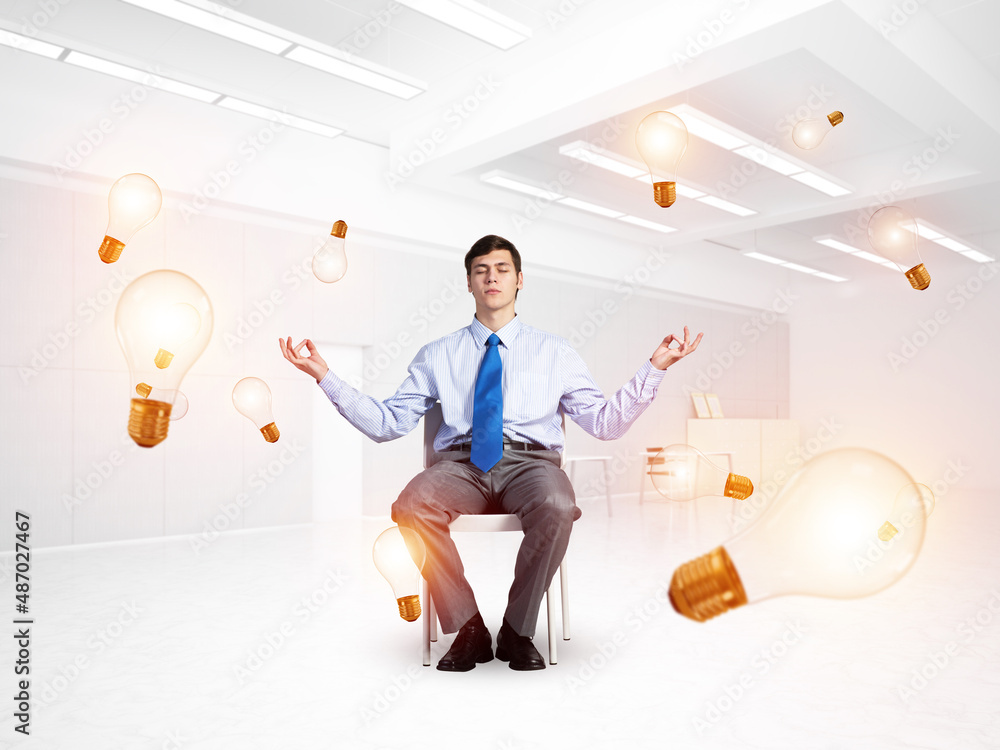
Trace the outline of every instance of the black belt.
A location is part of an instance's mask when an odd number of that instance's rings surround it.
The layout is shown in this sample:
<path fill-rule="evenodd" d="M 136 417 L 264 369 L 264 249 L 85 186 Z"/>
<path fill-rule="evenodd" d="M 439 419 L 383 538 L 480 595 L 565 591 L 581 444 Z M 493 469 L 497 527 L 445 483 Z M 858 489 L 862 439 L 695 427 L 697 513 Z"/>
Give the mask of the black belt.
<path fill-rule="evenodd" d="M 515 441 L 503 438 L 503 447 L 506 449 L 528 451 L 546 451 L 550 449 L 538 444 L 525 442 Z M 471 451 L 472 442 L 470 441 L 451 445 L 445 450 L 452 451 Z"/>

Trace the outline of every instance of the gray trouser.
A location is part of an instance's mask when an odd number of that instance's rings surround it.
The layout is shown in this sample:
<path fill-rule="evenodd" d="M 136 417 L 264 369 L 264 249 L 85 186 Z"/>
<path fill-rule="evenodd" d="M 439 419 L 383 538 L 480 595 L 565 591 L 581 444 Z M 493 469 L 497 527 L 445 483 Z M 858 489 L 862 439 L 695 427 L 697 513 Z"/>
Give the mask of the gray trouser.
<path fill-rule="evenodd" d="M 408 483 L 392 507 L 392 520 L 401 526 L 415 530 L 426 544 L 426 558 L 423 570 L 444 633 L 457 632 L 478 610 L 473 592 L 464 574 L 464 567 L 449 531 L 449 523 L 462 514 L 513 513 L 520 518 L 524 534 L 516 559 L 513 579 L 504 618 L 519 635 L 533 637 L 541 601 L 566 551 L 573 522 L 581 516 L 569 478 L 560 467 L 560 453 L 553 451 L 521 451 L 505 449 L 501 460 L 486 474 L 470 462 L 470 451 L 435 452 L 432 464 Z"/>

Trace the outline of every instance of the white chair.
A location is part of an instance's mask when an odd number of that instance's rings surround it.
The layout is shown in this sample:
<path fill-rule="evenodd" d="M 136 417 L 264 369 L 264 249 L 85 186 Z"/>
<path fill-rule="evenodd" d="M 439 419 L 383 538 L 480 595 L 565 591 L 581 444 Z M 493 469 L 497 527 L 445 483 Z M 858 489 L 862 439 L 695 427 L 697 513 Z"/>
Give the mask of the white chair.
<path fill-rule="evenodd" d="M 523 531 L 518 517 L 513 514 L 479 514 L 473 515 L 461 515 L 450 524 L 450 531 L 475 532 Z M 422 579 L 421 597 L 423 612 L 423 641 L 422 662 L 424 666 L 430 666 L 430 643 L 437 640 L 437 616 L 426 579 Z M 441 406 L 438 402 L 424 417 L 424 449 L 423 464 L 426 469 L 429 465 L 434 452 L 433 441 L 442 422 Z M 555 584 L 553 580 L 546 593 L 546 610 L 548 638 L 549 664 L 557 664 L 557 646 L 554 592 Z M 564 641 L 570 639 L 569 599 L 567 565 L 565 558 L 560 562 L 559 572 L 562 614 L 562 633 Z M 563 417 L 563 431 L 565 435 L 565 417 Z"/>
<path fill-rule="evenodd" d="M 573 483 L 575 472 L 576 464 L 585 461 L 601 461 L 602 465 L 604 484 L 608 514 L 610 518 L 612 515 L 612 506 L 610 492 L 610 483 L 612 475 L 611 470 L 612 456 L 589 456 L 567 457 L 563 457 L 563 468 L 566 469 L 571 483 Z"/>

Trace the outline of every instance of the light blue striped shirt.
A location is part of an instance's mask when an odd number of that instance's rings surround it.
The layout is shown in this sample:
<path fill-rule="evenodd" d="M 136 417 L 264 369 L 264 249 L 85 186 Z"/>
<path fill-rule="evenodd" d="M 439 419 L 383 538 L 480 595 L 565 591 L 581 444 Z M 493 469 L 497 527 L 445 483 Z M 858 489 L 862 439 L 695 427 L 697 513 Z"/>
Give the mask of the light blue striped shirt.
<path fill-rule="evenodd" d="M 550 450 L 562 451 L 564 447 L 560 410 L 586 431 L 601 440 L 619 439 L 651 403 L 665 374 L 647 360 L 632 378 L 608 400 L 596 384 L 581 357 L 565 338 L 524 325 L 517 316 L 497 332 L 503 373 L 503 433 L 508 439 L 539 444 Z M 382 402 L 350 386 L 331 371 L 318 383 L 345 420 L 378 443 L 408 434 L 437 400 L 442 404 L 443 423 L 433 443 L 437 452 L 471 438 L 475 382 L 491 331 L 474 317 L 471 325 L 424 345 L 409 365 L 408 376 L 393 395 Z"/>

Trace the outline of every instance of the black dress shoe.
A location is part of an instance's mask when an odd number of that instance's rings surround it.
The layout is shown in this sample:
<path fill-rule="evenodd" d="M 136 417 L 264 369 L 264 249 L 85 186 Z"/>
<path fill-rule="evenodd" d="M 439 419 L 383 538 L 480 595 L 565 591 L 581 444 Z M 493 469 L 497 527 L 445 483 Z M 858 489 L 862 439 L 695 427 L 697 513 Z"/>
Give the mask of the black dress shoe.
<path fill-rule="evenodd" d="M 437 665 L 437 669 L 443 671 L 465 672 L 473 669 L 477 663 L 485 663 L 493 660 L 492 638 L 487 628 L 483 625 L 469 622 L 460 629 L 452 645 L 448 651 L 440 660 Z"/>
<path fill-rule="evenodd" d="M 519 635 L 507 626 L 505 621 L 498 634 L 496 657 L 503 661 L 508 661 L 511 669 L 521 671 L 530 671 L 544 669 L 546 665 L 544 660 L 532 643 L 530 638 Z"/>

